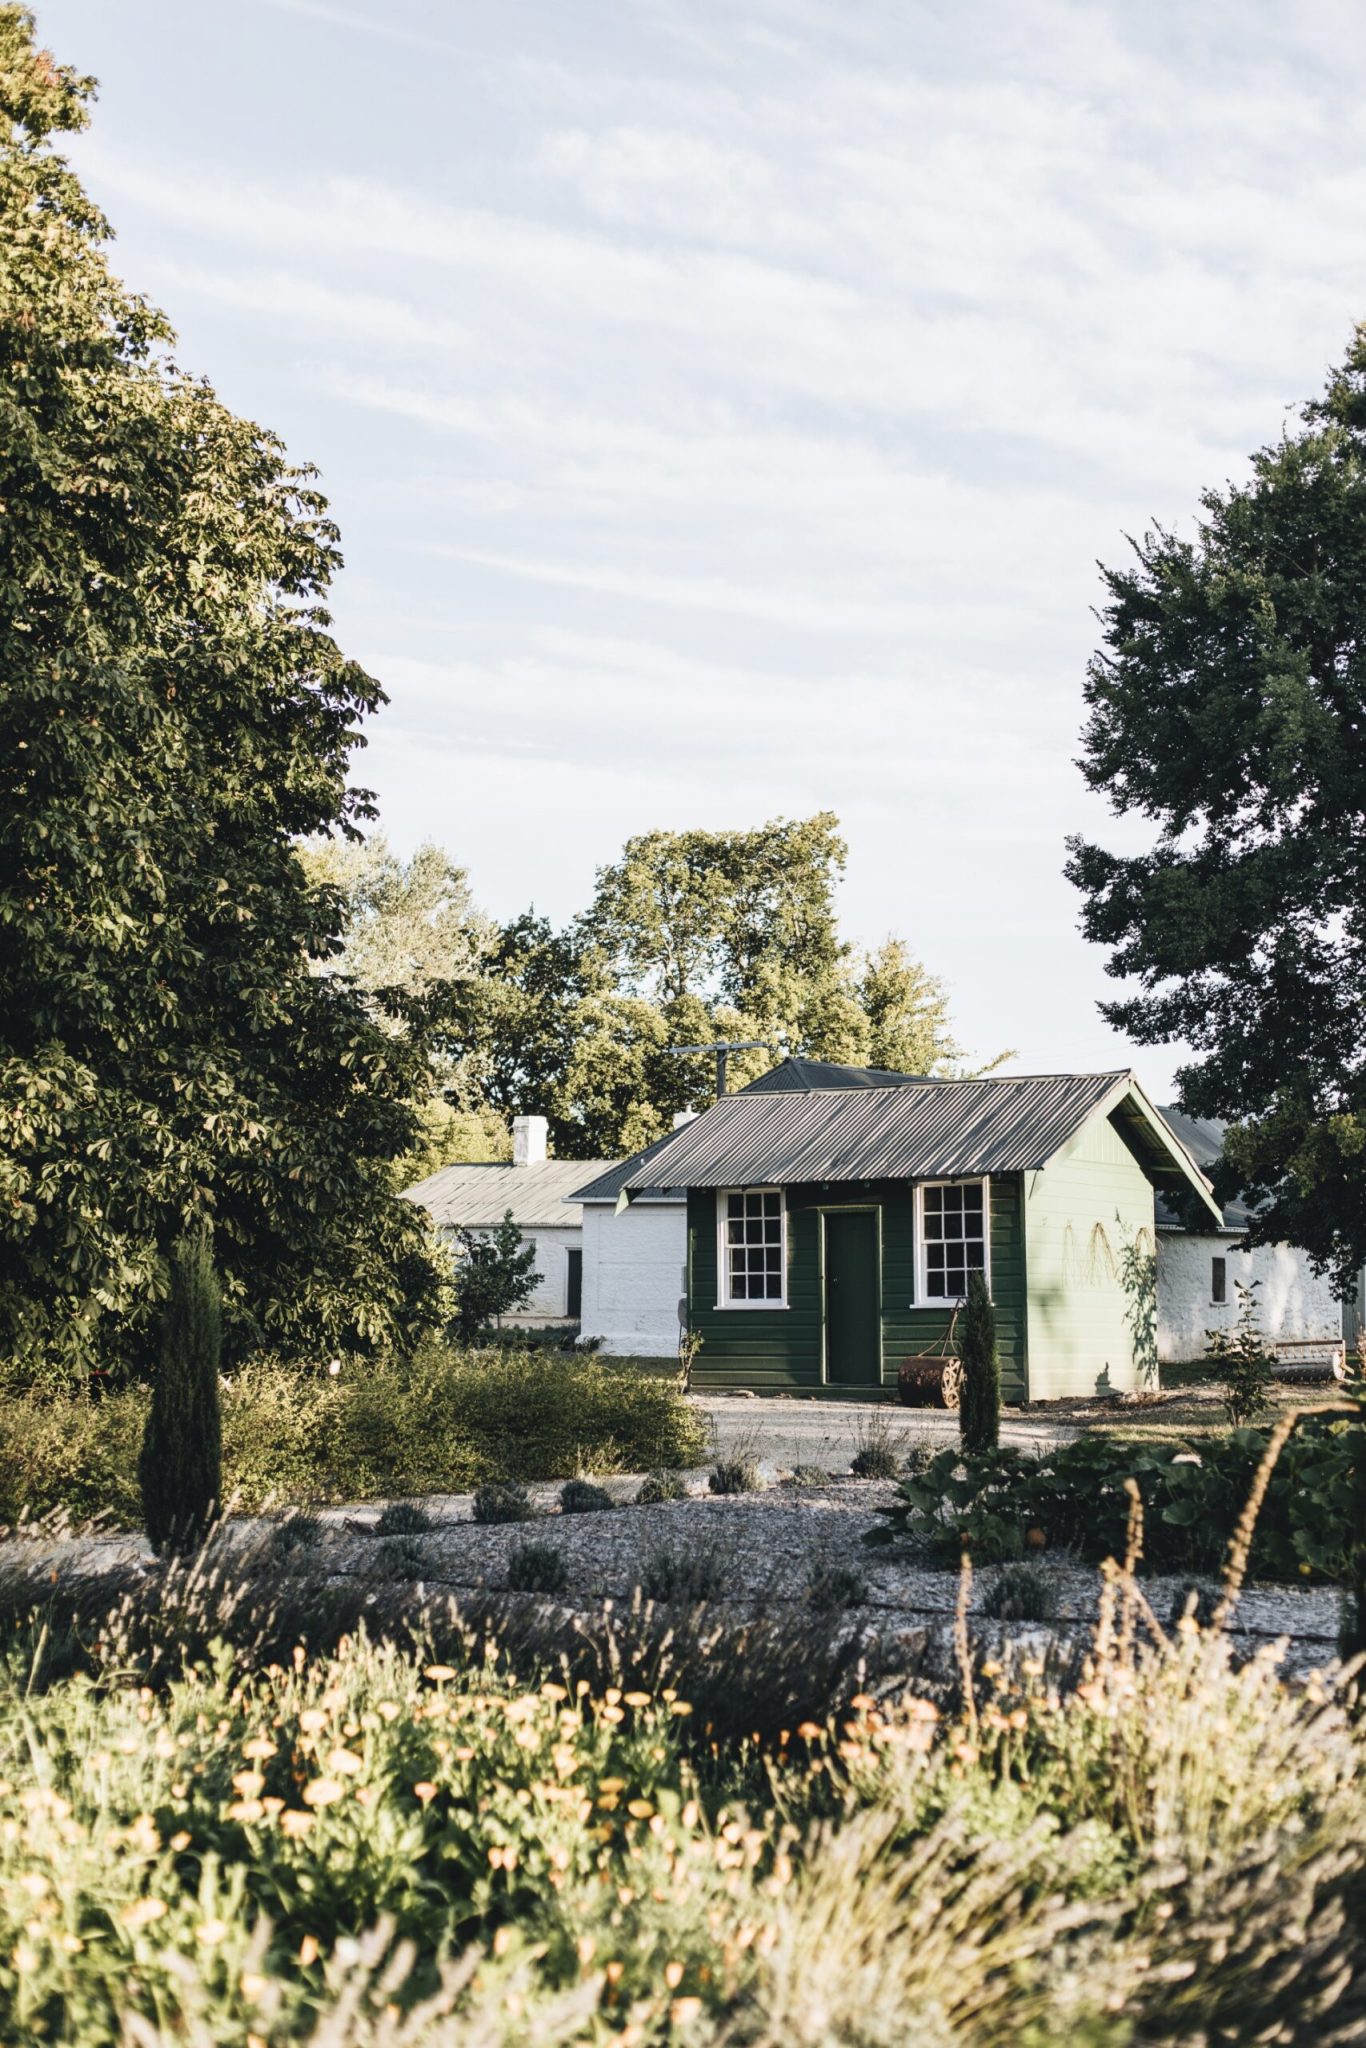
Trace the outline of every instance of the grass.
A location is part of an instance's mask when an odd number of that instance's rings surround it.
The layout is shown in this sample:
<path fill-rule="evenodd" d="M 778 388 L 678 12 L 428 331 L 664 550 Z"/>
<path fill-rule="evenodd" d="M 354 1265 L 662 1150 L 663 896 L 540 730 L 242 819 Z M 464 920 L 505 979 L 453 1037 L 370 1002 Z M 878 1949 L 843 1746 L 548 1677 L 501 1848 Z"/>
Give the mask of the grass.
<path fill-rule="evenodd" d="M 1262 2040 L 1340 2048 L 1366 2030 L 1366 1959 L 1358 1903 L 1366 1876 L 1363 1731 L 1330 1678 L 1290 1689 L 1265 1657 L 1236 1669 L 1225 1636 L 1185 1620 L 1170 1639 L 1136 1648 L 1133 1583 L 1111 1575 L 1085 1683 L 1063 1690 L 1034 1666 L 984 1685 L 966 1669 L 956 1697 L 844 1692 L 831 1713 L 834 1635 L 807 1615 L 808 1658 L 783 1681 L 807 1688 L 807 1717 L 776 1695 L 782 1658 L 677 1623 L 653 1674 L 642 1672 L 621 1635 L 557 1660 L 545 1640 L 408 1633 L 388 1616 L 385 1641 L 346 1621 L 329 1649 L 312 1638 L 283 1651 L 205 1565 L 171 1568 L 73 1633 L 57 1611 L 9 1626 L 0 1668 L 0 2038 L 95 2048 L 306 2042 L 314 2048 L 550 2048 L 551 2043 L 734 2043 L 739 2048 L 1029 2047 Z"/>
<path fill-rule="evenodd" d="M 700 1463 L 706 1451 L 705 1427 L 671 1382 L 621 1361 L 552 1350 L 520 1351 L 503 1344 L 478 1353 L 432 1345 L 412 1360 L 350 1365 L 336 1380 L 260 1363 L 235 1374 L 223 1392 L 225 1495 L 250 1512 L 272 1499 L 314 1504 L 471 1490 L 485 1480 L 570 1479 L 582 1473 L 682 1468 Z M 119 1527 L 141 1525 L 136 1467 L 147 1403 L 145 1390 L 133 1389 L 93 1402 L 84 1393 L 56 1396 L 0 1389 L 0 1523 L 61 1509 L 77 1520 L 103 1515 Z"/>

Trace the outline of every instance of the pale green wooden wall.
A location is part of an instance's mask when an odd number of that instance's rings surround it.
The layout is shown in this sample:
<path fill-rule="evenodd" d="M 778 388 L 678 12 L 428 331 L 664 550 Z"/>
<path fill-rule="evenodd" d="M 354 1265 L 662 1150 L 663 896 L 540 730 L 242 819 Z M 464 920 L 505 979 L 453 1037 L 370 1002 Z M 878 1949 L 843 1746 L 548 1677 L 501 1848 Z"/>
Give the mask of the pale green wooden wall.
<path fill-rule="evenodd" d="M 1036 1401 L 1131 1389 L 1139 1384 L 1144 1307 L 1140 1299 L 1154 1249 L 1154 1198 L 1152 1186 L 1132 1152 L 1107 1118 L 1096 1116 L 1045 1170 L 1024 1175 L 1029 1398 Z"/>

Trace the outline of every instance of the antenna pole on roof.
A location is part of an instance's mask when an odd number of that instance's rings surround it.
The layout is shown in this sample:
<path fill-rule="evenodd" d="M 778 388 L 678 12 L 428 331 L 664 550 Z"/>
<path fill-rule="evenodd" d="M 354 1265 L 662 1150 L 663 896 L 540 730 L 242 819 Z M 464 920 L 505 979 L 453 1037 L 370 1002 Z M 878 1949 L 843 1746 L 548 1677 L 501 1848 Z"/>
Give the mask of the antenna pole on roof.
<path fill-rule="evenodd" d="M 702 1045 L 678 1046 L 665 1049 L 669 1054 L 681 1056 L 709 1053 L 715 1054 L 716 1066 L 716 1094 L 718 1100 L 726 1094 L 727 1068 L 728 1055 L 732 1052 L 753 1049 L 775 1050 L 768 1041 L 743 1041 L 739 1042 L 714 1042 Z"/>

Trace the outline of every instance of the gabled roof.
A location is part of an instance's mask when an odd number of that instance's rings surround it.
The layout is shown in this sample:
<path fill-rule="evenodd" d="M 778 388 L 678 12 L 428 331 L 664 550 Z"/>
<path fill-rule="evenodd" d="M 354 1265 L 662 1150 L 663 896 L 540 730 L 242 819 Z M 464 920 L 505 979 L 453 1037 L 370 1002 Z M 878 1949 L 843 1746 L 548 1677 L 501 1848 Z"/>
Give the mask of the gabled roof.
<path fill-rule="evenodd" d="M 1096 1112 L 1111 1115 L 1155 1182 L 1191 1186 L 1214 1214 L 1213 1198 L 1202 1174 L 1127 1070 L 1105 1073 L 923 1082 L 909 1086 L 740 1092 L 723 1098 L 699 1118 L 660 1143 L 651 1160 L 622 1179 L 625 1198 L 661 1181 L 688 1187 L 767 1185 L 889 1178 L 917 1179 L 1036 1170 L 1047 1164 Z"/>
<path fill-rule="evenodd" d="M 551 1160 L 525 1166 L 502 1162 L 450 1164 L 403 1191 L 405 1198 L 425 1207 L 438 1227 L 497 1227 L 510 1208 L 515 1222 L 521 1227 L 572 1227 L 581 1221 L 581 1211 L 566 1203 L 575 1188 L 613 1163 L 605 1160 L 573 1161 Z"/>
<path fill-rule="evenodd" d="M 1222 1155 L 1227 1126 L 1223 1121 L 1190 1117 L 1173 1106 L 1162 1106 L 1160 1113 L 1201 1168 L 1208 1169 L 1217 1165 Z M 1246 1232 L 1256 1213 L 1256 1207 L 1235 1195 L 1223 1204 L 1223 1224 L 1226 1232 Z M 1160 1225 L 1171 1228 L 1189 1228 L 1185 1217 L 1176 1207 L 1159 1199 L 1157 1207 L 1157 1220 Z"/>
<path fill-rule="evenodd" d="M 575 1188 L 566 1199 L 582 1203 L 616 1202 L 628 1180 L 634 1177 L 677 1133 L 672 1131 L 635 1154 L 609 1166 L 605 1172 Z M 686 1197 L 686 1190 L 678 1187 L 651 1186 L 636 1189 L 636 1199 L 649 1202 L 682 1202 Z"/>

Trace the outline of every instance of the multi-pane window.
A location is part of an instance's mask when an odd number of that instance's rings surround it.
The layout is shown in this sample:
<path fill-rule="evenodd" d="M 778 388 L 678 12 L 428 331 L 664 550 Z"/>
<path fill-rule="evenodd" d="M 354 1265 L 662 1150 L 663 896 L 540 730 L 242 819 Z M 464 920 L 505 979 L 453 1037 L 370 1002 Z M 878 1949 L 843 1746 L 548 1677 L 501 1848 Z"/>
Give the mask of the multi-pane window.
<path fill-rule="evenodd" d="M 736 1190 L 722 1195 L 723 1303 L 783 1302 L 784 1298 L 784 1211 L 781 1190 Z"/>
<path fill-rule="evenodd" d="M 956 1302 L 966 1295 L 969 1273 L 987 1270 L 985 1183 L 978 1181 L 926 1184 L 921 1190 L 921 1211 L 924 1299 Z"/>

